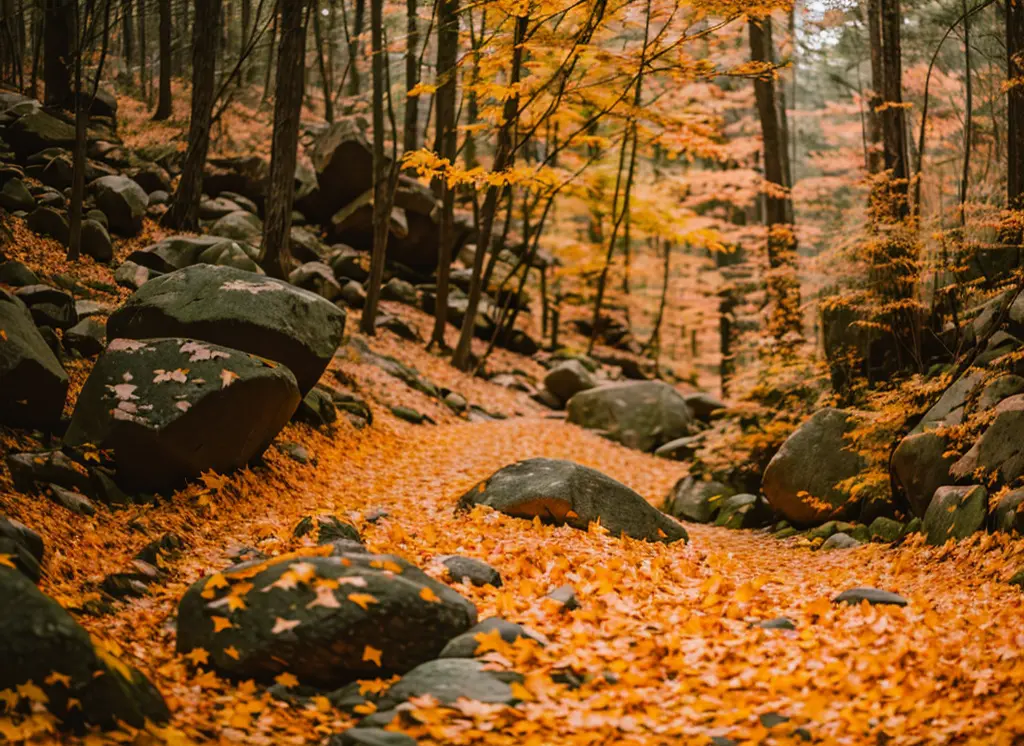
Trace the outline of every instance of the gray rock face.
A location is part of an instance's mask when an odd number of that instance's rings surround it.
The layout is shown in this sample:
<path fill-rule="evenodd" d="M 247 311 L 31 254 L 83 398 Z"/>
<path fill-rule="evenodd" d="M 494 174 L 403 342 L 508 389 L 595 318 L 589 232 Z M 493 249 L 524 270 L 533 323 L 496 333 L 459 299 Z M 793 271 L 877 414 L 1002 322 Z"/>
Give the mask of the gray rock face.
<path fill-rule="evenodd" d="M 354 117 L 339 119 L 317 136 L 310 153 L 319 187 L 322 205 L 320 216 L 308 215 L 314 218 L 319 217 L 321 222 L 371 188 L 373 171 L 372 151 L 362 122 Z"/>
<path fill-rule="evenodd" d="M 694 419 L 682 395 L 669 385 L 660 381 L 633 381 L 606 385 L 578 393 L 569 400 L 567 407 L 569 421 L 589 429 L 597 430 L 611 440 L 641 451 L 652 451 L 663 444 L 688 434 L 694 423 Z"/>
<path fill-rule="evenodd" d="M 0 288 L 0 422 L 10 425 L 47 428 L 55 424 L 60 418 L 66 398 L 69 382 L 68 376 L 36 327 L 27 306 L 11 294 Z"/>
<path fill-rule="evenodd" d="M 259 245 L 262 240 L 263 225 L 259 217 L 243 210 L 239 210 L 225 215 L 216 221 L 210 229 L 210 234 L 248 243 L 254 245 Z"/>
<path fill-rule="evenodd" d="M 55 239 L 66 246 L 69 240 L 69 226 L 66 216 L 56 208 L 45 206 L 39 206 L 29 214 L 26 223 L 28 228 L 38 235 Z"/>
<path fill-rule="evenodd" d="M 130 298 L 108 321 L 108 337 L 138 338 L 176 336 L 196 338 L 259 355 L 286 365 L 294 373 L 303 396 L 313 387 L 332 359 L 344 332 L 345 312 L 320 297 L 281 281 L 226 267 L 195 265 L 150 281 Z"/>
<path fill-rule="evenodd" d="M 984 478 L 991 474 L 996 474 L 1000 483 L 1011 483 L 1024 473 L 1024 395 L 1015 395 L 1003 400 L 995 408 L 995 418 L 971 449 L 950 468 L 950 473 L 958 479 Z"/>
<path fill-rule="evenodd" d="M 330 267 L 321 262 L 307 262 L 291 272 L 288 277 L 290 283 L 296 286 L 314 293 L 332 302 L 342 296 L 342 289 Z"/>
<path fill-rule="evenodd" d="M 134 236 L 142 229 L 142 221 L 149 203 L 148 195 L 136 182 L 126 176 L 105 176 L 93 182 L 89 187 L 95 192 L 97 206 L 108 218 L 110 230 L 126 236 Z"/>
<path fill-rule="evenodd" d="M 442 563 L 447 568 L 449 576 L 453 582 L 459 583 L 468 581 L 475 586 L 481 586 L 490 585 L 499 588 L 502 584 L 502 579 L 499 572 L 485 562 L 474 558 L 453 555 L 442 558 Z"/>
<path fill-rule="evenodd" d="M 199 215 L 202 220 L 217 220 L 233 212 L 239 211 L 243 209 L 240 205 L 233 201 L 224 197 L 209 199 L 205 199 L 201 201 Z"/>
<path fill-rule="evenodd" d="M 893 477 L 906 496 L 912 510 L 916 516 L 923 516 L 937 488 L 950 482 L 950 469 L 957 459 L 951 456 L 943 456 L 947 449 L 947 444 L 944 438 L 930 431 L 911 434 L 902 440 L 893 453 L 890 464 Z"/>
<path fill-rule="evenodd" d="M 987 515 L 988 493 L 983 486 L 944 486 L 937 489 L 923 518 L 923 531 L 929 544 L 942 545 L 949 539 L 960 540 L 984 528 Z"/>
<path fill-rule="evenodd" d="M 845 533 L 840 532 L 832 535 L 821 545 L 820 550 L 826 551 L 830 550 L 854 548 L 861 545 L 861 542 Z"/>
<path fill-rule="evenodd" d="M 146 720 L 158 723 L 168 720 L 169 713 L 161 695 L 139 670 L 125 664 L 109 665 L 109 653 L 98 654 L 87 632 L 55 601 L 41 593 L 31 581 L 15 570 L 0 567 L 0 595 L 7 605 L 0 619 L 0 659 L 5 663 L 0 668 L 0 689 L 13 690 L 30 681 L 41 688 L 47 696 L 46 706 L 68 729 L 85 723 L 107 728 L 116 727 L 119 720 L 141 729 Z M 68 676 L 69 684 L 49 678 L 56 671 Z"/>
<path fill-rule="evenodd" d="M 83 254 L 92 258 L 101 263 L 109 263 L 113 258 L 113 243 L 107 230 L 100 222 L 93 220 L 84 220 L 81 227 L 81 249 Z"/>
<path fill-rule="evenodd" d="M 544 387 L 563 404 L 567 402 L 576 394 L 593 388 L 597 385 L 597 381 L 588 369 L 579 360 L 572 359 L 561 362 L 554 367 L 544 376 Z"/>
<path fill-rule="evenodd" d="M 21 159 L 50 147 L 71 148 L 75 140 L 75 131 L 73 126 L 40 109 L 34 108 L 17 119 L 7 128 L 4 137 L 14 148 Z"/>
<path fill-rule="evenodd" d="M 214 236 L 171 236 L 157 243 L 136 251 L 129 255 L 127 260 L 160 273 L 167 273 L 190 266 L 197 263 L 201 254 L 206 250 L 225 243 L 225 239 Z"/>
<path fill-rule="evenodd" d="M 12 212 L 22 210 L 28 212 L 34 211 L 36 204 L 35 199 L 24 184 L 20 178 L 13 178 L 6 181 L 0 189 L 0 207 Z"/>
<path fill-rule="evenodd" d="M 106 346 L 105 324 L 93 317 L 89 317 L 80 321 L 64 333 L 63 341 L 66 349 L 76 351 L 84 357 L 91 357 L 99 354 Z"/>
<path fill-rule="evenodd" d="M 1024 392 L 1024 377 L 1008 374 L 996 378 L 983 388 L 977 400 L 976 411 L 981 411 L 994 407 L 1008 397 Z"/>
<path fill-rule="evenodd" d="M 716 414 L 723 412 L 727 408 L 727 404 L 716 397 L 706 392 L 698 392 L 684 395 L 687 404 L 696 417 L 703 422 L 710 422 Z"/>
<path fill-rule="evenodd" d="M 67 292 L 45 284 L 41 284 L 18 288 L 14 294 L 27 306 L 34 322 L 41 327 L 50 327 L 54 329 L 66 329 L 74 325 L 78 321 L 74 298 Z"/>
<path fill-rule="evenodd" d="M 633 490 L 596 470 L 566 460 L 536 458 L 518 462 L 499 470 L 464 495 L 459 502 L 459 508 L 468 509 L 475 505 L 485 505 L 512 516 L 530 519 L 539 516 L 542 520 L 586 530 L 591 522 L 597 521 L 614 535 L 625 535 L 640 540 L 670 542 L 689 539 L 685 529 L 677 522 L 657 510 Z"/>
<path fill-rule="evenodd" d="M 699 523 L 708 523 L 712 521 L 718 509 L 717 503 L 722 499 L 734 495 L 735 491 L 727 485 L 714 481 L 705 481 L 690 477 L 684 477 L 677 482 L 665 499 L 665 511 L 676 518 Z"/>
<path fill-rule="evenodd" d="M 451 640 L 440 653 L 439 658 L 475 658 L 482 645 L 477 636 L 484 635 L 492 636 L 496 629 L 502 641 L 510 644 L 521 638 L 533 641 L 542 646 L 547 645 L 547 640 L 541 635 L 518 624 L 507 621 L 498 617 L 491 617 L 476 625 L 466 632 Z M 480 653 L 485 655 L 486 649 Z"/>
<path fill-rule="evenodd" d="M 181 600 L 178 613 L 177 650 L 184 654 L 199 646 L 209 652 L 211 666 L 230 677 L 266 680 L 287 670 L 306 683 L 333 689 L 357 679 L 383 677 L 408 671 L 436 657 L 448 641 L 476 624 L 476 609 L 468 600 L 405 561 L 388 555 L 349 553 L 334 557 L 314 556 L 246 563 L 219 573 L 226 581 L 221 588 L 208 577 L 192 585 Z M 252 587 L 245 595 L 245 608 L 232 611 L 225 600 L 242 584 Z M 381 653 L 379 663 L 366 654 L 368 645 Z M 224 652 L 231 646 L 237 651 L 237 658 Z"/>
<path fill-rule="evenodd" d="M 830 408 L 818 411 L 788 438 L 770 462 L 763 475 L 762 490 L 773 509 L 792 523 L 807 525 L 850 515 L 854 508 L 845 492 L 836 485 L 858 474 L 864 467 L 861 457 L 850 449 L 844 435 L 852 425 L 851 417 L 847 412 Z"/>
<path fill-rule="evenodd" d="M 0 517 L 0 554 L 9 555 L 16 569 L 33 583 L 38 583 L 40 578 L 43 559 L 44 545 L 42 538 L 35 532 L 16 520 Z"/>
<path fill-rule="evenodd" d="M 866 601 L 872 605 L 887 605 L 906 606 L 908 602 L 905 598 L 893 592 L 867 587 L 858 587 L 843 592 L 833 599 L 833 603 L 840 604 L 856 605 Z"/>
<path fill-rule="evenodd" d="M 964 407 L 971 392 L 980 384 L 984 377 L 983 371 L 972 370 L 963 375 L 948 388 L 939 400 L 924 416 L 915 429 L 915 432 L 932 429 L 941 425 L 950 425 L 959 424 L 963 419 Z"/>
<path fill-rule="evenodd" d="M 405 675 L 385 693 L 378 703 L 378 709 L 385 710 L 394 707 L 412 698 L 430 695 L 443 704 L 453 704 L 461 698 L 487 703 L 500 704 L 512 704 L 517 701 L 509 684 L 497 677 L 494 673 L 484 670 L 484 664 L 470 659 L 440 659 L 423 663 Z"/>
<path fill-rule="evenodd" d="M 992 520 L 992 526 L 994 530 L 1009 532 L 1024 533 L 1024 489 L 1018 489 L 1008 493 L 1001 498 L 993 513 Z"/>
<path fill-rule="evenodd" d="M 334 735 L 329 740 L 327 746 L 416 746 L 416 741 L 412 737 L 400 732 L 384 730 L 380 728 L 370 727 L 355 727 Z"/>
<path fill-rule="evenodd" d="M 390 300 L 406 304 L 416 306 L 418 299 L 416 289 L 411 283 L 396 277 L 389 280 L 381 290 L 381 298 L 384 300 Z"/>
<path fill-rule="evenodd" d="M 230 267 L 261 275 L 265 272 L 256 264 L 259 252 L 247 244 L 225 239 L 200 252 L 195 263 Z"/>
<path fill-rule="evenodd" d="M 90 444 L 113 451 L 120 481 L 139 490 L 169 489 L 206 471 L 226 472 L 244 466 L 264 451 L 292 414 L 301 399 L 293 374 L 286 368 L 237 350 L 181 338 L 147 340 L 114 339 L 100 357 L 83 387 L 64 442 L 74 447 Z"/>

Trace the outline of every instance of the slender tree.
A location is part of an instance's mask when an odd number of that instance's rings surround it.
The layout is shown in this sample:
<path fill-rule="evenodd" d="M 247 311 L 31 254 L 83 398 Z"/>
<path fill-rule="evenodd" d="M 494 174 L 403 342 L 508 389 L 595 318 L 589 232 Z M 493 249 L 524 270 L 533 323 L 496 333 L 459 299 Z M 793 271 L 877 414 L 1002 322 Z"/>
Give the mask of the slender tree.
<path fill-rule="evenodd" d="M 883 71 L 881 23 L 881 0 L 869 0 L 867 6 L 870 57 L 871 85 L 867 117 L 868 127 L 868 173 L 877 174 L 882 170 L 882 108 Z"/>
<path fill-rule="evenodd" d="M 72 48 L 75 20 L 75 0 L 47 0 L 44 33 L 44 66 L 45 104 L 53 106 L 67 106 L 71 104 L 72 94 L 69 64 L 73 59 Z"/>
<path fill-rule="evenodd" d="M 405 64 L 406 68 L 406 92 L 412 91 L 418 85 L 420 78 L 420 58 L 418 52 L 419 37 L 417 13 L 417 0 L 406 0 L 407 20 L 407 36 Z M 418 108 L 419 98 L 415 96 L 407 97 L 405 110 L 403 150 L 408 153 L 418 149 L 418 128 L 419 112 Z M 439 26 L 438 36 L 440 45 L 441 30 Z"/>
<path fill-rule="evenodd" d="M 376 316 L 384 270 L 393 198 L 398 172 L 398 166 L 394 159 L 388 159 L 384 152 L 384 113 L 385 99 L 388 95 L 385 76 L 385 49 L 383 41 L 383 0 L 371 0 L 371 27 L 373 106 L 373 241 L 370 276 L 367 289 L 367 298 L 360 321 L 360 330 L 369 336 L 375 333 Z"/>
<path fill-rule="evenodd" d="M 122 57 L 124 67 L 121 73 L 122 79 L 128 84 L 132 84 L 132 68 L 134 57 L 133 0 L 122 0 L 121 21 Z"/>
<path fill-rule="evenodd" d="M 483 270 L 485 257 L 491 244 L 494 221 L 502 188 L 493 184 L 488 186 L 480 214 L 476 255 L 474 261 L 467 307 L 452 360 L 452 365 L 461 370 L 469 370 L 471 363 L 471 346 L 476 324 L 476 316 L 484 284 Z M 515 156 L 514 136 L 519 116 L 519 94 L 507 96 L 503 109 L 503 119 L 498 132 L 492 171 L 502 173 L 514 164 Z M 529 17 L 525 15 L 515 19 L 512 59 L 509 74 L 509 84 L 514 90 L 520 81 L 522 71 L 523 45 L 526 35 Z"/>
<path fill-rule="evenodd" d="M 148 67 L 147 28 L 146 0 L 138 0 L 137 10 L 138 32 L 138 46 L 140 85 L 140 92 L 150 106 L 152 105 L 152 82 L 150 78 Z"/>
<path fill-rule="evenodd" d="M 764 177 L 767 185 L 764 201 L 764 222 L 768 233 L 767 248 L 769 266 L 768 289 L 772 315 L 770 330 L 777 340 L 790 331 L 800 332 L 799 297 L 800 287 L 795 275 L 796 249 L 793 209 L 788 180 L 788 151 L 783 134 L 782 119 L 786 115 L 778 104 L 775 85 L 771 18 L 750 19 L 748 23 L 751 56 L 754 61 L 764 63 L 769 69 L 754 80 L 755 99 L 761 126 Z"/>
<path fill-rule="evenodd" d="M 355 0 L 353 27 L 348 41 L 349 69 L 349 85 L 348 92 L 350 96 L 356 96 L 360 93 L 361 82 L 358 57 L 359 53 L 359 38 L 362 33 L 365 19 L 365 0 Z"/>
<path fill-rule="evenodd" d="M 440 0 L 437 39 L 437 78 L 439 83 L 435 96 L 436 137 L 435 150 L 442 159 L 454 164 L 457 142 L 456 117 L 456 66 L 458 50 L 458 0 Z M 454 241 L 454 189 L 450 187 L 444 175 L 438 177 L 436 186 L 440 191 L 442 209 L 439 230 L 439 243 L 435 307 L 435 318 L 429 344 L 446 347 L 444 335 L 447 319 L 451 251 Z M 410 144 L 409 128 L 415 129 L 416 121 L 410 121 L 407 111 L 405 135 L 407 151 Z"/>
<path fill-rule="evenodd" d="M 883 147 L 883 164 L 889 173 L 884 203 L 878 202 L 878 208 L 885 204 L 889 219 L 898 221 L 908 216 L 908 202 L 909 170 L 904 109 L 902 99 L 902 66 L 901 35 L 902 15 L 899 0 L 880 0 L 881 12 L 883 95 L 882 113 Z"/>
<path fill-rule="evenodd" d="M 202 182 L 209 142 L 209 133 L 215 96 L 215 84 L 216 64 L 219 50 L 221 15 L 221 0 L 195 0 L 194 14 L 192 66 L 193 70 L 192 96 L 188 146 L 180 180 L 171 205 L 164 217 L 164 223 L 175 230 L 198 230 L 199 206 L 202 196 Z"/>
<path fill-rule="evenodd" d="M 307 4 L 309 0 L 292 0 L 279 3 L 281 39 L 278 49 L 277 78 L 278 82 L 275 99 L 269 193 L 266 201 L 261 266 L 269 276 L 285 278 L 290 255 L 289 246 L 300 118 L 304 87 L 304 58 L 309 7 L 316 8 L 316 3 Z"/>
<path fill-rule="evenodd" d="M 172 21 L 171 0 L 158 0 L 159 22 L 159 50 L 160 54 L 159 67 L 159 96 L 157 108 L 153 116 L 153 120 L 164 120 L 170 117 L 172 110 L 171 75 L 172 63 L 172 46 L 171 42 L 172 28 Z"/>
<path fill-rule="evenodd" d="M 334 122 L 333 99 L 333 89 L 332 78 L 325 47 L 324 35 L 322 29 L 320 7 L 315 7 L 313 15 L 314 32 L 320 78 L 324 99 L 324 114 L 326 121 L 330 123 Z"/>
<path fill-rule="evenodd" d="M 1024 2 L 1020 0 L 1006 0 L 1005 14 L 1006 22 L 1007 76 L 1009 82 L 1007 114 L 1008 136 L 1008 205 L 1013 209 L 1024 209 Z"/>

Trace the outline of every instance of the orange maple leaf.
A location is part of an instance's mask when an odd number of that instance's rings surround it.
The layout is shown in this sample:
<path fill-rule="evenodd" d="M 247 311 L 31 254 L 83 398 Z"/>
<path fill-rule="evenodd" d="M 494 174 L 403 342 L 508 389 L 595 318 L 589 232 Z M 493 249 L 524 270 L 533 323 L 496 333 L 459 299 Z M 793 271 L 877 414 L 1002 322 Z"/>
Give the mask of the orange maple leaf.
<path fill-rule="evenodd" d="M 373 661 L 378 667 L 382 667 L 381 655 L 382 657 L 382 650 L 373 647 L 369 645 L 366 645 L 363 652 L 362 661 Z"/>

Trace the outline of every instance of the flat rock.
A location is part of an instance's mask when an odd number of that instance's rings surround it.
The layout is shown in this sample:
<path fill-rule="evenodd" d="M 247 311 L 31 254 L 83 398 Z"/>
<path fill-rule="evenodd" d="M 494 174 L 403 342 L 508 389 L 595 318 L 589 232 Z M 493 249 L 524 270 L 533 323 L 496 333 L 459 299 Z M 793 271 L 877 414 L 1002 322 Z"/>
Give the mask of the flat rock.
<path fill-rule="evenodd" d="M 330 557 L 312 555 L 241 564 L 193 584 L 183 597 L 178 610 L 178 651 L 185 654 L 197 647 L 208 651 L 212 668 L 234 678 L 267 680 L 287 670 L 304 683 L 331 688 L 359 679 L 383 677 L 406 672 L 437 656 L 448 641 L 476 624 L 476 609 L 470 602 L 444 584 L 434 580 L 404 560 L 387 555 L 348 553 Z M 232 610 L 227 600 L 233 594 L 243 594 L 245 607 Z M 379 658 L 367 654 L 368 646 L 379 652 Z"/>
<path fill-rule="evenodd" d="M 867 587 L 858 587 L 844 591 L 833 599 L 833 603 L 855 605 L 865 601 L 872 605 L 887 605 L 906 606 L 908 602 L 905 598 L 893 592 Z"/>
<path fill-rule="evenodd" d="M 227 267 L 196 265 L 169 274 L 151 281 L 132 296 L 108 321 L 108 337 L 139 338 L 173 336 L 190 337 L 235 348 L 282 363 L 293 372 L 303 396 L 313 387 L 330 362 L 341 341 L 345 322 L 345 312 L 315 294 L 297 288 L 286 282 Z"/>
<path fill-rule="evenodd" d="M 661 381 L 634 381 L 600 386 L 575 394 L 567 403 L 568 421 L 596 431 L 611 440 L 641 451 L 652 451 L 661 445 L 690 433 L 695 420 L 682 395 L 671 386 Z"/>
<path fill-rule="evenodd" d="M 114 339 L 97 361 L 82 390 L 64 442 L 74 448 L 88 444 L 113 451 L 119 479 L 138 490 L 157 490 L 174 487 L 209 470 L 225 472 L 244 466 L 261 454 L 288 420 L 299 403 L 299 392 L 293 374 L 286 368 L 237 350 L 183 338 L 140 340 Z"/>
<path fill-rule="evenodd" d="M 509 684 L 491 672 L 484 669 L 484 664 L 474 660 L 453 658 L 434 660 L 421 664 L 406 674 L 383 695 L 378 703 L 378 708 L 384 710 L 394 707 L 410 699 L 429 695 L 442 704 L 451 705 L 462 699 L 494 704 L 514 704 L 517 700 Z"/>
<path fill-rule="evenodd" d="M 466 493 L 459 501 L 459 508 L 468 509 L 475 505 L 485 505 L 512 516 L 528 519 L 538 517 L 545 521 L 586 530 L 591 522 L 598 522 L 612 534 L 650 541 L 670 542 L 688 539 L 686 531 L 679 523 L 657 510 L 633 490 L 596 470 L 569 461 L 543 458 L 533 458 L 504 467 Z"/>
<path fill-rule="evenodd" d="M 453 582 L 459 583 L 468 581 L 475 586 L 482 586 L 489 585 L 499 588 L 502 584 L 502 579 L 500 573 L 488 564 L 478 559 L 454 555 L 450 555 L 441 558 L 442 564 L 447 568 L 449 576 Z"/>

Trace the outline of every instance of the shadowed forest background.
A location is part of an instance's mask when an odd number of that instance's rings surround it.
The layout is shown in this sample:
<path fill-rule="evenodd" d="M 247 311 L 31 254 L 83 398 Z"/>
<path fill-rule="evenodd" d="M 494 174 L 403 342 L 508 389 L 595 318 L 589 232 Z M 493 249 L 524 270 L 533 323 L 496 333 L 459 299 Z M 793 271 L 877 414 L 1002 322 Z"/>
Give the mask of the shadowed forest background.
<path fill-rule="evenodd" d="M 1024 420 L 1024 8 L 1018 0 L 763 2 L 740 0 L 0 0 L 0 737 L 31 743 L 557 744 L 1018 743 L 1023 738 Z"/>

